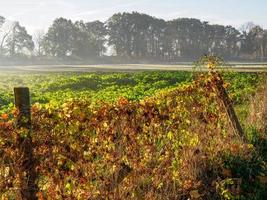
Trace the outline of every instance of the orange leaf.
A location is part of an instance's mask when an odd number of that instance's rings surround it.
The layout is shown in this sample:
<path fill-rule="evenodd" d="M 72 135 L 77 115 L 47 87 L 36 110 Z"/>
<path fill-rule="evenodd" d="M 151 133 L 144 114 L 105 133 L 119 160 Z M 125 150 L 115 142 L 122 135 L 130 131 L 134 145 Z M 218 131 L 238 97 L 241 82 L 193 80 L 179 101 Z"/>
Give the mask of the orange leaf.
<path fill-rule="evenodd" d="M 127 99 L 125 98 L 120 98 L 119 100 L 119 104 L 123 106 L 128 104 L 129 103 Z"/>
<path fill-rule="evenodd" d="M 8 114 L 2 114 L 2 117 L 1 115 L 2 119 L 7 120 L 9 118 Z"/>

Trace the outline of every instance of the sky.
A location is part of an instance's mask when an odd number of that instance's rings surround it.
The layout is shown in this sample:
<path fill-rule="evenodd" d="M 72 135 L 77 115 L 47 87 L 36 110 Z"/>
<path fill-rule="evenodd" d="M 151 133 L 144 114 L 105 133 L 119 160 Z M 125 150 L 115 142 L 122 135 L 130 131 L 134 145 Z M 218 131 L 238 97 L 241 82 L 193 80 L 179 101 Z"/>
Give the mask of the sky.
<path fill-rule="evenodd" d="M 83 20 L 87 22 L 96 20 L 105 21 L 115 13 L 120 12 L 128 12 L 137 11 L 168 20 L 174 19 L 182 17 L 197 18 L 203 20 L 208 21 L 212 24 L 232 25 L 238 28 L 243 24 L 251 21 L 267 29 L 267 0 L 0 0 L 0 14 L 6 18 L 13 21 L 19 21 L 21 25 L 25 26 L 30 33 L 33 33 L 38 30 L 46 30 L 52 23 L 55 18 L 62 17 L 74 20 Z"/>

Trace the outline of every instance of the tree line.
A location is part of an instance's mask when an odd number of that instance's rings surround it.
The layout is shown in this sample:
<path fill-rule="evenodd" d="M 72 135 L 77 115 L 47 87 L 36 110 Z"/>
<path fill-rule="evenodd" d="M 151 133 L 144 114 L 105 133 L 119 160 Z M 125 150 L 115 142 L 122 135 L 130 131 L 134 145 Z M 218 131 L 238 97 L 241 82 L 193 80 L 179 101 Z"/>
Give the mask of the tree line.
<path fill-rule="evenodd" d="M 242 26 L 241 31 L 232 26 L 212 25 L 207 22 L 191 18 L 179 18 L 174 20 L 168 21 L 136 12 L 130 13 L 116 13 L 105 22 L 96 21 L 90 22 L 78 21 L 74 22 L 68 19 L 62 18 L 57 18 L 49 28 L 47 32 L 38 32 L 32 36 L 28 33 L 26 29 L 17 22 L 8 22 L 5 18 L 0 16 L 0 57 L 10 57 L 27 55 L 31 57 L 37 56 L 42 57 L 68 58 L 77 59 L 100 58 L 108 54 L 124 58 L 147 60 L 168 61 L 178 61 L 182 59 L 194 59 L 204 54 L 215 54 L 223 57 L 227 59 L 251 59 L 264 60 L 267 56 L 267 30 L 252 23 L 248 23 Z"/>

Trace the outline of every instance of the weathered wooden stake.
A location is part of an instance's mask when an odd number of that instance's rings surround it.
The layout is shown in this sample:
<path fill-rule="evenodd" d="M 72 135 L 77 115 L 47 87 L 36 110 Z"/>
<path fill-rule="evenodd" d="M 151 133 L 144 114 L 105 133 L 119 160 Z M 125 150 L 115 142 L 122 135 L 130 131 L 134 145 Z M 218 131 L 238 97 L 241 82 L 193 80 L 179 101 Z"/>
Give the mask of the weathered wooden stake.
<path fill-rule="evenodd" d="M 29 88 L 23 87 L 17 87 L 19 88 L 14 88 L 15 101 L 15 105 L 19 112 L 17 118 L 16 122 L 16 126 L 22 128 L 26 128 L 31 129 L 31 118 L 30 103 L 30 99 Z"/>
<path fill-rule="evenodd" d="M 18 129 L 23 128 L 25 133 L 18 137 L 18 144 L 21 155 L 21 159 L 16 163 L 18 167 L 21 174 L 20 177 L 20 188 L 21 198 L 24 200 L 38 200 L 36 195 L 37 191 L 37 187 L 36 183 L 37 175 L 35 171 L 35 160 L 33 156 L 33 147 L 31 135 L 31 116 L 30 99 L 29 88 L 23 87 L 15 88 L 14 89 L 15 101 L 15 105 L 18 111 L 18 115 L 16 121 L 16 126 Z"/>
<path fill-rule="evenodd" d="M 234 130 L 241 138 L 245 143 L 248 143 L 248 141 L 241 126 L 237 116 L 232 105 L 232 103 L 223 85 L 223 80 L 219 73 L 215 73 L 217 74 L 213 74 L 217 77 L 217 81 L 216 86 L 220 97 L 223 103 L 229 117 Z"/>

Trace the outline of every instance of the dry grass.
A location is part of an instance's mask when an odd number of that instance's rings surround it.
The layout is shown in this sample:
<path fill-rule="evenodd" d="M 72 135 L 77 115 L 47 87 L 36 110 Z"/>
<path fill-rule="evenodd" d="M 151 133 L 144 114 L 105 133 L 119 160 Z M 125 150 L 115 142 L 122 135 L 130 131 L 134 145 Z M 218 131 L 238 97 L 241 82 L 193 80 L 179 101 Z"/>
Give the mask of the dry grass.
<path fill-rule="evenodd" d="M 265 132 L 267 131 L 267 76 L 266 78 L 267 75 L 265 75 L 266 79 L 262 84 L 262 85 L 258 90 L 256 94 L 252 99 L 252 102 L 250 106 L 250 113 L 248 117 L 248 121 L 250 125 L 252 125 L 262 132 L 262 131 Z"/>

